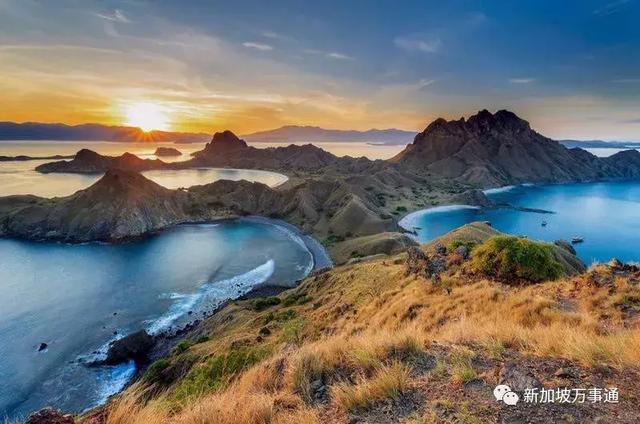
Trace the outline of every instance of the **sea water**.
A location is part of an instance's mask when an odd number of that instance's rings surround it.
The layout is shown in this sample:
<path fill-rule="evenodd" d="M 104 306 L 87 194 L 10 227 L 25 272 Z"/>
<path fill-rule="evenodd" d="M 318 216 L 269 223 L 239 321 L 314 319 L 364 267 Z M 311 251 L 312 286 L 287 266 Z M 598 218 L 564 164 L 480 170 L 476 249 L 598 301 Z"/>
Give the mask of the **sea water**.
<path fill-rule="evenodd" d="M 630 182 L 589 183 L 554 185 L 535 185 L 519 186 L 487 191 L 487 195 L 497 203 L 508 203 L 518 207 L 542 209 L 554 213 L 548 214 L 529 212 L 506 208 L 482 209 L 462 205 L 430 209 L 412 213 L 403 218 L 400 223 L 404 228 L 416 231 L 419 242 L 427 242 L 460 226 L 473 221 L 490 221 L 493 227 L 504 232 L 545 241 L 570 240 L 574 237 L 583 237 L 585 242 L 574 245 L 579 257 L 588 264 L 594 261 L 607 261 L 614 257 L 624 261 L 640 261 L 640 181 Z"/>
<path fill-rule="evenodd" d="M 111 367 L 88 367 L 85 363 L 104 357 L 110 341 L 141 329 L 157 333 L 202 316 L 202 311 L 211 309 L 225 299 L 238 297 L 260 283 L 293 284 L 311 271 L 314 259 L 299 234 L 289 228 L 263 220 L 239 219 L 199 225 L 182 225 L 140 241 L 116 245 L 93 243 L 78 245 L 0 239 L 0 376 L 0 417 L 18 418 L 46 405 L 77 412 L 106 401 L 108 396 L 121 390 L 136 372 L 133 362 Z M 38 351 L 41 342 L 49 346 L 43 351 Z"/>

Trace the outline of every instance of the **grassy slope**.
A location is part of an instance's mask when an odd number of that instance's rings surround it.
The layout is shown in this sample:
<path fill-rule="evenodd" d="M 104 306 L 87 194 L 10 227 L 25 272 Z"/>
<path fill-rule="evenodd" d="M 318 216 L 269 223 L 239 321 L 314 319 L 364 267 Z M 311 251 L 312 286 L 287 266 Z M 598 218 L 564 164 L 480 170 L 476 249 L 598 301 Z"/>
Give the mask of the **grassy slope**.
<path fill-rule="evenodd" d="M 640 406 L 633 400 L 639 391 L 640 336 L 638 314 L 640 303 L 639 277 L 599 264 L 584 273 L 556 281 L 527 286 L 509 286 L 466 273 L 465 264 L 448 268 L 438 285 L 423 277 L 405 274 L 404 253 L 393 257 L 338 268 L 306 279 L 299 287 L 268 301 L 236 301 L 208 320 L 204 326 L 166 360 L 154 366 L 143 381 L 134 385 L 100 412 L 84 418 L 86 422 L 118 424 L 148 423 L 325 422 L 346 422 L 355 418 L 369 422 L 494 422 L 501 419 L 537 422 L 584 422 L 601 416 L 621 422 L 640 421 Z M 494 401 L 490 394 L 504 366 L 512 364 L 530 374 L 549 387 L 619 387 L 622 394 L 621 405 L 585 405 L 505 408 Z M 445 246 L 455 239 L 485 238 L 495 233 L 488 226 L 469 225 L 440 241 Z M 569 370 L 564 374 L 556 375 L 558 369 Z"/>

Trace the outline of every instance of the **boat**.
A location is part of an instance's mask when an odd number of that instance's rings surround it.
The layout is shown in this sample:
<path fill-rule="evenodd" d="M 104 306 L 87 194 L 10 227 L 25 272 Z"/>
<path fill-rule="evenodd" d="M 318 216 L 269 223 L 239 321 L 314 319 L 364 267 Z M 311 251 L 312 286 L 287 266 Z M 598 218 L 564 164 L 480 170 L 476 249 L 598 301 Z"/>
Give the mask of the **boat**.
<path fill-rule="evenodd" d="M 547 227 L 547 221 L 542 221 L 541 226 L 545 227 L 546 225 Z"/>
<path fill-rule="evenodd" d="M 584 238 L 580 237 L 576 237 L 578 236 L 574 237 L 573 237 L 571 241 L 574 244 L 578 243 L 582 243 L 584 240 Z"/>

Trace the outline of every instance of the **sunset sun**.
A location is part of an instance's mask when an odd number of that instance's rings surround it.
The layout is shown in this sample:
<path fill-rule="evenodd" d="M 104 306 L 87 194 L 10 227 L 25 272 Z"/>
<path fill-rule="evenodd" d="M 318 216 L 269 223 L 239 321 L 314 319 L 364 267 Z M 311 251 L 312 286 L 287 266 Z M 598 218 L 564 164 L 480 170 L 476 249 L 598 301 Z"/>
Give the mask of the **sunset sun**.
<path fill-rule="evenodd" d="M 148 132 L 154 130 L 169 130 L 169 122 L 167 114 L 163 108 L 155 104 L 149 103 L 134 103 L 126 106 L 125 111 L 127 121 L 125 124 L 141 128 L 143 131 Z"/>

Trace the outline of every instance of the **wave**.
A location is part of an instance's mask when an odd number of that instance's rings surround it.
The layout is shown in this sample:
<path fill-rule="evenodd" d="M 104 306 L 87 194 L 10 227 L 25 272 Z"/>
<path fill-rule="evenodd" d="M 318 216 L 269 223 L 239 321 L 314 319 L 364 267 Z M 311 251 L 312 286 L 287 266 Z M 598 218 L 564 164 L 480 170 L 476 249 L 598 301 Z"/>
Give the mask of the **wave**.
<path fill-rule="evenodd" d="M 195 311 L 207 309 L 212 309 L 218 306 L 226 300 L 239 297 L 248 292 L 255 286 L 265 282 L 272 276 L 275 271 L 275 263 L 272 258 L 263 264 L 245 273 L 223 280 L 204 284 L 196 293 L 190 294 L 171 293 L 167 296 L 178 301 L 173 304 L 166 313 L 159 318 L 152 321 L 148 322 L 147 331 L 151 334 L 157 334 L 170 328 L 181 318 L 188 314 L 191 311 Z"/>
<path fill-rule="evenodd" d="M 98 379 L 102 382 L 98 391 L 96 400 L 93 405 L 86 409 L 84 412 L 92 408 L 97 405 L 101 405 L 107 402 L 110 397 L 122 391 L 129 382 L 134 376 L 136 372 L 136 366 L 134 361 L 132 359 L 126 363 L 115 366 L 110 366 L 100 367 Z"/>

